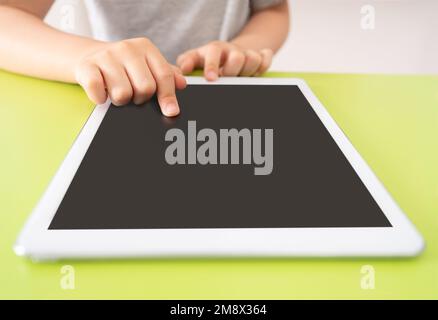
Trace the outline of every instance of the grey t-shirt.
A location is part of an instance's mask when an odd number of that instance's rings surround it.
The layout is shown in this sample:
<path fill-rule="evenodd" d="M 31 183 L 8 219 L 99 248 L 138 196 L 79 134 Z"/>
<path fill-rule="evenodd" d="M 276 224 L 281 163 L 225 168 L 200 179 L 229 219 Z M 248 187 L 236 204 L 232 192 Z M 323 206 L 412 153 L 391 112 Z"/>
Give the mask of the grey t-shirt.
<path fill-rule="evenodd" d="M 280 3 L 284 0 L 88 0 L 85 1 L 94 36 L 97 40 L 114 41 L 136 37 L 147 37 L 160 49 L 169 62 L 174 63 L 178 55 L 185 51 L 205 44 L 214 40 L 229 40 L 236 36 L 246 23 L 251 13 Z"/>

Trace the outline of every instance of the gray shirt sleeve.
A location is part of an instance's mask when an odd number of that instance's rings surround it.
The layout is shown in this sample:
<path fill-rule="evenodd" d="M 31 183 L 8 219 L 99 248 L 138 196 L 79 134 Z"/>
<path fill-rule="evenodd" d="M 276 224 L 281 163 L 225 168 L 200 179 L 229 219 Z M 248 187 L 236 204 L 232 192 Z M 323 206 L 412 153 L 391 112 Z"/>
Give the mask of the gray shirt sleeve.
<path fill-rule="evenodd" d="M 251 10 L 253 11 L 257 11 L 265 9 L 272 6 L 278 5 L 287 0 L 250 0 Z"/>

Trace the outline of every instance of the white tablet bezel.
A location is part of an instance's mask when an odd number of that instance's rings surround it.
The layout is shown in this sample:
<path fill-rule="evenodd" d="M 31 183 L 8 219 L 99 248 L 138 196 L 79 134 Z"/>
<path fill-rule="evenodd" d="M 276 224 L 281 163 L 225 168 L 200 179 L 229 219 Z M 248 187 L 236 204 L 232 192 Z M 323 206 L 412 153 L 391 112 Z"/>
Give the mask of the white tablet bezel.
<path fill-rule="evenodd" d="M 297 85 L 305 96 L 356 172 L 393 226 L 386 228 L 307 228 L 215 229 L 140 229 L 118 230 L 47 230 L 51 221 L 109 107 L 109 101 L 95 108 L 26 224 L 14 247 L 16 254 L 28 256 L 36 260 L 71 258 L 95 258 L 205 256 L 247 257 L 252 256 L 290 256 L 311 257 L 356 256 L 411 256 L 419 254 L 424 246 L 423 239 L 326 110 L 303 80 L 288 78 L 222 78 L 212 84 L 199 77 L 187 77 L 188 84 L 217 85 L 229 84 L 238 85 Z"/>

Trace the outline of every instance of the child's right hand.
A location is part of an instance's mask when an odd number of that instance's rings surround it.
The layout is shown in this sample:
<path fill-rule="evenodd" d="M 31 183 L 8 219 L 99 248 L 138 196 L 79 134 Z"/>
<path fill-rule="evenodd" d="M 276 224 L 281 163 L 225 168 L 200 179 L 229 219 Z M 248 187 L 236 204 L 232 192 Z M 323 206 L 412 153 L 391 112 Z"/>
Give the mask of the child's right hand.
<path fill-rule="evenodd" d="M 81 58 L 75 67 L 75 77 L 77 81 L 84 89 L 91 100 L 98 104 L 104 103 L 109 95 L 113 104 L 118 106 L 123 105 L 132 100 L 135 104 L 141 104 L 152 97 L 156 93 L 161 110 L 164 115 L 170 117 L 178 115 L 180 111 L 175 93 L 176 89 L 180 90 L 186 88 L 186 81 L 180 70 L 167 62 L 158 49 L 151 41 L 145 38 L 136 38 L 113 43 L 98 43 L 93 51 Z"/>

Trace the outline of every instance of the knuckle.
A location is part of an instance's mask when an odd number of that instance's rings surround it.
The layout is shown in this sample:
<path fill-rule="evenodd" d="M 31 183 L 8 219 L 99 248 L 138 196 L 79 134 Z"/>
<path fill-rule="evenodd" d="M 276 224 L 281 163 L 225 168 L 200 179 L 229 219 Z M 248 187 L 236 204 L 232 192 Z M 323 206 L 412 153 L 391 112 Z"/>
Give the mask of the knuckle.
<path fill-rule="evenodd" d="M 223 44 L 221 41 L 217 40 L 210 42 L 208 45 L 210 48 L 218 50 L 222 48 L 222 44 Z"/>
<path fill-rule="evenodd" d="M 260 65 L 263 61 L 264 60 L 262 55 L 259 53 L 257 53 L 256 57 L 256 61 L 257 60 Z"/>
<path fill-rule="evenodd" d="M 138 47 L 133 43 L 128 40 L 124 40 L 115 44 L 114 49 L 119 55 L 119 56 L 129 54 L 135 54 L 137 51 L 138 53 Z"/>
<path fill-rule="evenodd" d="M 112 49 L 111 48 L 107 48 L 103 50 L 102 50 L 96 54 L 96 61 L 107 61 L 113 58 L 112 51 Z"/>
<path fill-rule="evenodd" d="M 249 50 L 248 52 L 247 50 L 247 55 L 250 60 L 255 62 L 259 62 L 259 64 L 262 60 L 262 58 L 260 54 L 255 51 L 251 50 Z"/>
<path fill-rule="evenodd" d="M 272 49 L 268 48 L 267 49 L 263 49 L 263 50 L 262 52 L 269 56 L 273 56 L 274 55 L 274 51 Z"/>
<path fill-rule="evenodd" d="M 119 49 L 120 50 L 126 50 L 131 48 L 131 43 L 127 40 L 124 40 L 120 41 L 114 44 L 115 48 Z"/>
<path fill-rule="evenodd" d="M 95 76 L 89 76 L 91 77 L 86 77 L 82 82 L 83 86 L 88 89 L 93 90 L 95 90 L 99 88 L 100 84 L 100 80 Z"/>
<path fill-rule="evenodd" d="M 243 63 L 245 60 L 245 54 L 243 52 L 239 51 L 233 51 L 233 53 L 230 57 L 231 61 L 235 63 Z"/>
<path fill-rule="evenodd" d="M 111 97 L 112 101 L 116 104 L 124 104 L 130 101 L 132 97 L 132 90 L 127 88 L 116 88 L 112 90 L 111 91 Z"/>
<path fill-rule="evenodd" d="M 86 56 L 81 59 L 80 60 L 78 64 L 79 69 L 82 70 L 90 68 L 94 63 L 95 59 L 94 55 L 88 55 L 90 56 Z"/>
<path fill-rule="evenodd" d="M 174 73 L 170 68 L 166 68 L 166 69 L 159 72 L 157 76 L 158 81 L 161 82 L 173 81 L 174 75 Z"/>
<path fill-rule="evenodd" d="M 136 89 L 136 93 L 142 96 L 146 96 L 148 97 L 153 95 L 156 91 L 156 86 L 155 82 L 147 81 L 143 81 L 145 82 L 140 83 L 138 87 Z"/>
<path fill-rule="evenodd" d="M 136 38 L 129 40 L 133 43 L 137 45 L 146 47 L 150 45 L 151 45 L 151 41 L 148 38 L 144 37 L 138 37 L 140 38 Z"/>

